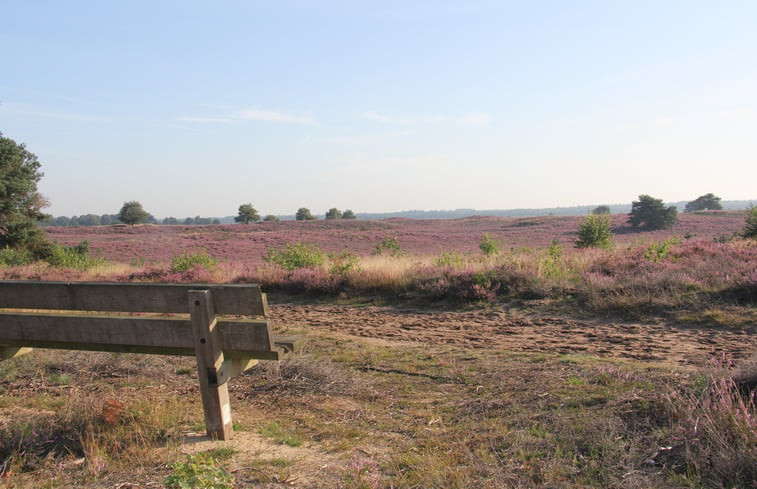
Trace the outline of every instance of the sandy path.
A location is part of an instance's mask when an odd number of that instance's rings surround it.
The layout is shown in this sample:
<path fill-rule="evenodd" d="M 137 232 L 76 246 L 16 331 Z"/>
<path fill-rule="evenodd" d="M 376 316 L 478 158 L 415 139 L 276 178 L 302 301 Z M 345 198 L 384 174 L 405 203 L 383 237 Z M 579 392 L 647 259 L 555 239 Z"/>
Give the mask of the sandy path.
<path fill-rule="evenodd" d="M 271 306 L 273 323 L 344 333 L 358 336 L 439 345 L 459 345 L 466 348 L 493 348 L 512 351 L 580 353 L 654 361 L 672 361 L 683 364 L 700 364 L 725 352 L 735 358 L 742 358 L 757 353 L 757 327 L 740 330 L 672 326 L 668 324 L 645 324 L 569 319 L 557 316 L 541 315 L 512 315 L 502 311 L 487 311 L 441 312 L 410 310 L 398 310 L 387 307 L 359 307 L 336 305 L 297 305 L 284 304 Z"/>

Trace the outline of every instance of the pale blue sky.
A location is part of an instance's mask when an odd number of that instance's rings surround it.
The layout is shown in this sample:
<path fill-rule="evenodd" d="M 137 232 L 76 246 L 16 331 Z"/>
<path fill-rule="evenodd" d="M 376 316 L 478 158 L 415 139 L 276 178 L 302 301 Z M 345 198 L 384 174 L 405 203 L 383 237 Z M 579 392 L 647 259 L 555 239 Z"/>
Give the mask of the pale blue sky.
<path fill-rule="evenodd" d="M 425 209 L 546 207 L 629 202 L 644 192 L 667 201 L 690 200 L 710 191 L 728 200 L 757 198 L 757 1 L 740 1 L 334 1 L 148 1 L 110 2 L 0 0 L 3 16 L 0 42 L 4 67 L 0 73 L 0 131 L 40 156 L 45 176 L 39 185 L 54 215 L 117 212 L 125 200 L 139 200 L 154 216 L 233 216 L 241 203 L 251 202 L 261 213 L 290 214 L 303 205 L 320 214 L 332 207 L 367 212 Z"/>

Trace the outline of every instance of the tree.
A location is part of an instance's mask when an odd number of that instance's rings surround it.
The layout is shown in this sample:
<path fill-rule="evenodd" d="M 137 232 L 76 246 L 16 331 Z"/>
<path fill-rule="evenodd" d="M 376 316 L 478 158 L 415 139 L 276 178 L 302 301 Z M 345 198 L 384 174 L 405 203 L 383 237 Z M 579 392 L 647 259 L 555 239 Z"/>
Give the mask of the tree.
<path fill-rule="evenodd" d="M 596 247 L 608 249 L 612 247 L 612 240 L 611 219 L 609 214 L 600 214 L 595 213 L 587 215 L 580 225 L 578 231 L 578 239 L 576 242 L 576 247 L 581 248 Z"/>
<path fill-rule="evenodd" d="M 260 220 L 260 217 L 256 209 L 249 203 L 240 205 L 238 211 L 238 215 L 234 218 L 235 222 L 239 223 L 248 224 L 251 222 L 256 222 Z"/>
<path fill-rule="evenodd" d="M 333 220 L 342 219 L 343 215 L 341 211 L 336 208 L 332 208 L 326 213 L 325 218 L 328 220 Z"/>
<path fill-rule="evenodd" d="M 118 214 L 119 221 L 129 225 L 133 225 L 146 221 L 149 215 L 138 201 L 129 201 L 125 202 Z"/>
<path fill-rule="evenodd" d="M 639 201 L 632 201 L 632 207 L 628 221 L 633 227 L 640 227 L 644 229 L 653 230 L 673 227 L 677 219 L 677 208 L 674 206 L 665 207 L 661 199 L 656 199 L 648 195 L 643 194 L 639 196 Z"/>
<path fill-rule="evenodd" d="M 310 210 L 306 208 L 303 207 L 298 209 L 296 213 L 296 220 L 300 221 L 305 220 L 316 220 L 317 218 L 311 214 Z"/>
<path fill-rule="evenodd" d="M 279 217 L 275 216 L 276 215 L 268 214 L 270 215 L 266 215 L 263 220 L 269 222 L 278 222 L 280 221 Z"/>
<path fill-rule="evenodd" d="M 11 247 L 28 249 L 37 252 L 47 244 L 47 240 L 42 232 L 37 226 L 37 222 L 48 217 L 40 211 L 47 204 L 37 190 L 37 184 L 43 175 L 39 170 L 41 166 L 36 155 L 26 150 L 26 146 L 4 137 L 0 134 L 0 249 Z"/>
<path fill-rule="evenodd" d="M 611 214 L 611 210 L 609 206 L 605 205 L 601 205 L 597 207 L 592 211 L 592 214 L 596 215 L 600 215 Z"/>
<path fill-rule="evenodd" d="M 742 233 L 743 237 L 748 238 L 757 238 L 757 206 L 752 205 L 749 210 L 747 210 L 745 218 L 745 226 Z"/>
<path fill-rule="evenodd" d="M 355 213 L 351 210 L 348 209 L 344 211 L 342 215 L 342 219 L 356 219 L 356 217 Z"/>
<path fill-rule="evenodd" d="M 721 198 L 711 193 L 707 193 L 688 203 L 685 206 L 684 212 L 691 212 L 707 210 L 722 210 Z"/>

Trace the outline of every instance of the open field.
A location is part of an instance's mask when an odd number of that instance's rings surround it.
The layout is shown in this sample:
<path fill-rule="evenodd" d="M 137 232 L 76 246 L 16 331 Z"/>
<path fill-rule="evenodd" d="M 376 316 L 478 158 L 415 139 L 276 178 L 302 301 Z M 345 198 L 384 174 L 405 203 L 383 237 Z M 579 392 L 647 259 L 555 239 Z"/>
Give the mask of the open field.
<path fill-rule="evenodd" d="M 258 281 L 269 286 L 272 319 L 277 332 L 302 336 L 304 348 L 278 365 L 262 365 L 229 382 L 236 433 L 231 443 L 203 440 L 203 425 L 194 359 L 39 350 L 0 365 L 0 487 L 167 488 L 192 466 L 217 483 L 207 487 L 404 488 L 754 487 L 757 477 L 757 421 L 753 394 L 757 378 L 757 242 L 729 238 L 743 227 L 743 213 L 683 214 L 674 230 L 645 233 L 632 232 L 622 224 L 626 216 L 614 216 L 616 250 L 573 250 L 572 245 L 580 218 L 476 218 L 444 221 L 312 222 L 200 227 L 182 226 L 51 229 L 52 238 L 69 246 L 88 239 L 92 254 L 109 260 L 87 268 L 65 269 L 37 265 L 0 269 L 3 279 L 92 280 Z M 356 268 L 333 270 L 334 257 L 313 268 L 283 270 L 261 260 L 269 249 L 300 241 L 330 253 L 347 251 L 357 257 Z M 171 271 L 176 256 L 202 250 L 220 263 Z M 372 255 L 378 243 L 395 236 L 403 256 Z M 496 240 L 502 253 L 486 257 L 477 246 L 486 233 Z"/>

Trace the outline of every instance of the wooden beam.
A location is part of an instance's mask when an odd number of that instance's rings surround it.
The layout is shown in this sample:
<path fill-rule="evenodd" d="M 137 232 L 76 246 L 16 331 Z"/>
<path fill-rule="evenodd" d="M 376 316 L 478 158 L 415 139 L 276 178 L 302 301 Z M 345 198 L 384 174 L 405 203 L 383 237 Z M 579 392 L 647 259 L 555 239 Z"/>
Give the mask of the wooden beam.
<path fill-rule="evenodd" d="M 227 382 L 229 372 L 223 370 L 224 360 L 215 314 L 213 307 L 212 293 L 208 290 L 191 290 L 188 294 L 199 379 L 207 433 L 211 438 L 221 440 L 229 440 L 233 432 Z"/>
<path fill-rule="evenodd" d="M 0 312 L 0 345 L 26 347 L 160 354 L 195 356 L 195 348 L 191 321 L 183 318 L 164 318 L 54 314 L 12 313 Z M 271 360 L 279 359 L 274 347 L 271 327 L 267 320 L 218 320 L 217 336 L 221 349 L 228 358 L 253 358 Z"/>
<path fill-rule="evenodd" d="M 221 285 L 217 284 L 163 284 L 141 283 L 85 283 L 13 281 L 0 281 L 0 309 L 62 310 L 172 313 L 188 314 L 186 302 L 187 294 L 190 290 L 212 290 L 216 314 L 256 316 L 266 316 L 268 312 L 267 298 L 258 285 L 250 284 Z"/>

